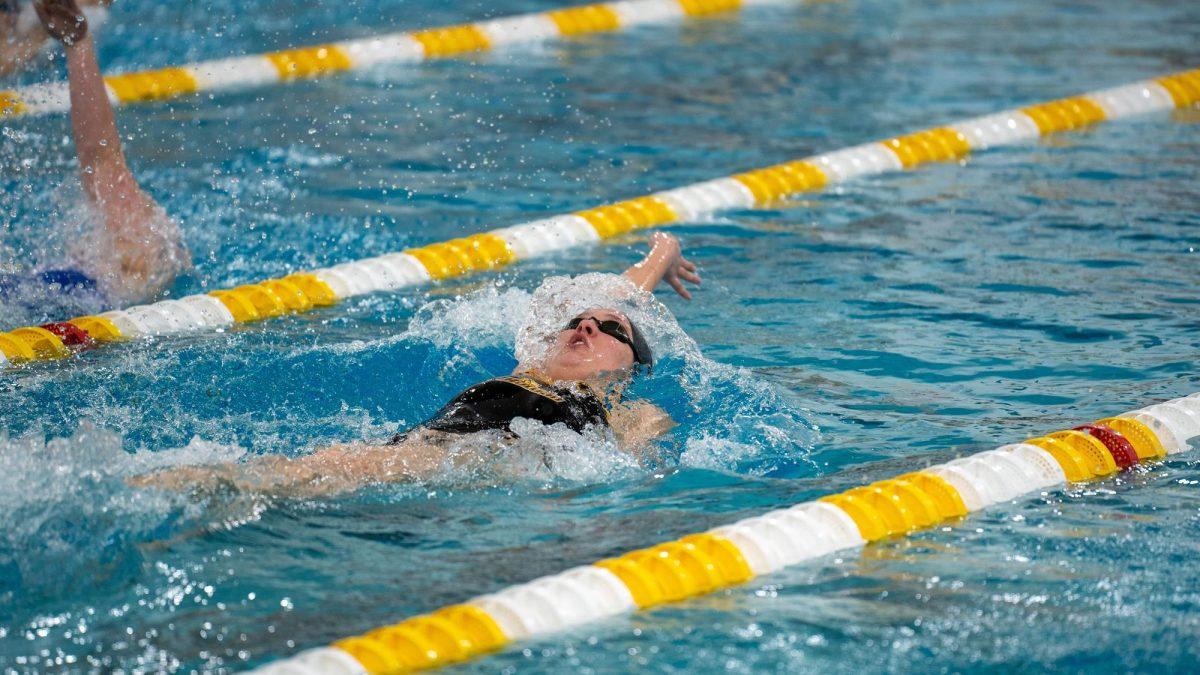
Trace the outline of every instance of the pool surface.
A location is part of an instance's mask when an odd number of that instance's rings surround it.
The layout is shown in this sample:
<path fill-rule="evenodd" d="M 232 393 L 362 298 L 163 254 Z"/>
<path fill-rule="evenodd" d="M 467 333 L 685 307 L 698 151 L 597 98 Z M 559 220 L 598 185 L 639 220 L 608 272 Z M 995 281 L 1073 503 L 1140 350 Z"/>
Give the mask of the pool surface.
<path fill-rule="evenodd" d="M 429 288 L 355 298 L 333 308 L 214 333 L 122 345 L 0 374 L 0 668 L 12 671 L 236 671 L 522 581 L 850 487 L 1200 389 L 1200 110 L 1111 123 L 912 172 L 861 179 L 772 209 L 731 212 L 673 229 L 705 278 L 693 301 L 657 294 L 678 320 L 654 326 L 659 367 L 634 390 L 665 408 L 680 425 L 638 460 L 605 446 L 551 438 L 552 464 L 495 462 L 421 484 L 372 487 L 342 498 L 265 504 L 233 494 L 197 499 L 126 486 L 126 478 L 163 466 L 303 452 L 335 441 L 384 438 L 426 418 L 466 385 L 513 368 L 512 352 L 533 293 L 546 276 L 619 272 L 642 255 L 646 232 Z M 183 227 L 196 261 L 176 295 L 226 287 L 514 224 L 969 117 L 1200 66 L 1200 6 L 1195 3 L 839 0 L 638 29 L 269 88 L 124 108 L 117 112 L 133 172 Z M 991 508 L 947 526 L 802 565 L 703 598 L 580 628 L 450 670 L 819 672 L 1013 670 L 1184 671 L 1200 656 L 1200 454 L 1190 453 L 1110 479 Z M 560 0 L 288 2 L 178 4 L 122 0 L 98 40 L 105 70 L 142 68 L 559 7 Z M 65 116 L 0 123 L 0 266 L 45 263 L 84 221 Z M 67 307 L 0 305 L 3 329 L 74 316 Z M 59 78 L 60 58 L 1 86 Z"/>

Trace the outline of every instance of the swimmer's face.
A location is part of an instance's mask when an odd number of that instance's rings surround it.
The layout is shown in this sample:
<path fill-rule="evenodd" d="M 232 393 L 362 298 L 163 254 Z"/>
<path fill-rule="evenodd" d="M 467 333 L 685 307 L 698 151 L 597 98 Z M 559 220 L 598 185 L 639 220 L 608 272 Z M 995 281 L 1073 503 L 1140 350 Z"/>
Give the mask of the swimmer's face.
<path fill-rule="evenodd" d="M 618 339 L 601 331 L 598 321 L 617 321 L 626 336 L 633 335 L 629 320 L 622 313 L 609 309 L 591 309 L 578 314 L 575 318 L 580 320 L 574 328 L 560 330 L 551 349 L 545 368 L 546 375 L 555 380 L 586 380 L 607 372 L 626 370 L 634 366 L 634 355 L 632 347 Z"/>

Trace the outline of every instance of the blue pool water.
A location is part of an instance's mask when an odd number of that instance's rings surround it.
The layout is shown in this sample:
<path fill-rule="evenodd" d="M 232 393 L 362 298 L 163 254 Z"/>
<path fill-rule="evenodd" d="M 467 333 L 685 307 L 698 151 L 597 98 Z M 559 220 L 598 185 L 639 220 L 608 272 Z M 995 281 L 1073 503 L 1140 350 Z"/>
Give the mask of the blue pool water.
<path fill-rule="evenodd" d="M 435 287 L 362 298 L 328 310 L 213 334 L 125 345 L 0 375 L 0 666 L 7 670 L 237 670 L 504 586 L 922 466 L 1200 389 L 1200 112 L 1188 111 L 1101 126 L 910 173 L 857 181 L 776 209 L 730 213 L 675 229 L 705 277 L 693 303 L 659 293 L 680 323 L 658 327 L 659 369 L 636 387 L 682 423 L 641 464 L 602 446 L 562 454 L 553 471 L 516 471 L 500 466 L 326 500 L 261 505 L 229 495 L 205 502 L 127 487 L 124 479 L 160 467 L 271 453 L 298 454 L 332 441 L 384 437 L 427 416 L 466 384 L 511 369 L 516 331 L 543 276 L 620 271 L 641 253 L 643 234 Z M 274 88 L 120 110 L 132 169 L 183 227 L 197 266 L 177 293 L 219 288 L 560 213 L 985 113 L 1200 65 L 1200 7 L 1193 3 L 843 0 L 614 34 Z M 1186 670 L 1200 654 L 1200 461 L 1188 454 L 1118 478 L 996 507 L 936 530 L 803 565 L 706 598 L 580 628 L 459 667 L 462 671 L 739 671 Z M 555 7 L 558 0 L 439 3 L 434 0 L 176 4 L 123 0 L 100 39 L 101 62 L 114 69 L 152 66 Z M 81 220 L 65 117 L 6 122 L 0 142 L 0 265 L 42 262 Z M 66 317 L 12 305 L 0 307 L 3 328 Z M 10 82 L 57 78 L 57 61 Z"/>

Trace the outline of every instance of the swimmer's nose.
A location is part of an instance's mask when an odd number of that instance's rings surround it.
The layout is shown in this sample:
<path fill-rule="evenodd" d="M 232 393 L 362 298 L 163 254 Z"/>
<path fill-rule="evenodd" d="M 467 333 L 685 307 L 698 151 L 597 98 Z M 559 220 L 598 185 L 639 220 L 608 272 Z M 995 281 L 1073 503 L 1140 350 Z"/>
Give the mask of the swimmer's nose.
<path fill-rule="evenodd" d="M 594 336 L 598 329 L 598 325 L 595 319 L 589 317 L 582 320 L 577 329 L 584 332 L 590 336 Z"/>

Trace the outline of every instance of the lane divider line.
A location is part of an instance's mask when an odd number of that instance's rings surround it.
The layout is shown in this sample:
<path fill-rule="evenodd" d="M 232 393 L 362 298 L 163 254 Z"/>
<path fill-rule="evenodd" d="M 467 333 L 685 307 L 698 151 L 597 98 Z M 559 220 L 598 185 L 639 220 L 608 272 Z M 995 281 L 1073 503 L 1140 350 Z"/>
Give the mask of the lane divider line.
<path fill-rule="evenodd" d="M 623 0 L 486 20 L 481 22 L 382 35 L 260 54 L 213 60 L 104 77 L 113 106 L 171 99 L 199 92 L 221 92 L 312 78 L 389 63 L 408 63 L 455 56 L 519 44 L 528 44 L 590 33 L 613 31 L 639 26 L 676 23 L 687 18 L 739 11 L 743 5 L 772 5 L 799 4 L 806 0 L 752 0 L 744 3 L 736 0 Z M 66 82 L 54 82 L 0 92 L 0 118 L 64 113 L 69 111 L 69 90 Z"/>
<path fill-rule="evenodd" d="M 234 288 L 72 319 L 68 322 L 98 343 L 209 330 L 322 308 L 361 294 L 396 290 L 504 267 L 510 264 L 646 228 L 691 221 L 721 210 L 769 206 L 790 197 L 859 177 L 918 167 L 928 163 L 960 160 L 970 152 L 1014 144 L 1095 123 L 1192 106 L 1200 101 L 1200 69 L 976 118 L 592 208 L 497 229 L 491 231 Z M 19 328 L 0 335 L 0 368 L 35 361 L 61 358 L 71 351 L 57 348 L 39 331 Z M 1094 447 L 1103 440 L 1081 431 L 1039 441 L 1046 451 L 1062 454 L 1065 447 Z M 284 67 L 304 70 L 341 57 L 318 51 L 302 56 L 289 56 Z M 476 38 L 441 37 L 437 49 L 461 47 Z M 1072 476 L 1086 474 L 1087 464 L 1072 468 Z M 695 7 L 723 7 L 727 4 L 713 0 Z"/>
<path fill-rule="evenodd" d="M 339 675 L 407 672 L 444 666 L 495 651 L 512 642 L 549 635 L 571 627 L 710 593 L 802 562 L 886 538 L 899 537 L 957 519 L 990 506 L 1079 481 L 1105 478 L 1142 462 L 1151 462 L 1188 449 L 1187 441 L 1200 437 L 1200 393 L 1016 444 L 1012 444 L 800 504 L 525 583 L 295 655 L 255 670 L 260 675 Z"/>

